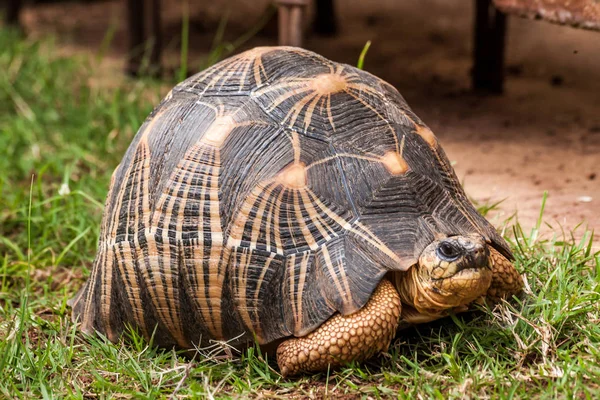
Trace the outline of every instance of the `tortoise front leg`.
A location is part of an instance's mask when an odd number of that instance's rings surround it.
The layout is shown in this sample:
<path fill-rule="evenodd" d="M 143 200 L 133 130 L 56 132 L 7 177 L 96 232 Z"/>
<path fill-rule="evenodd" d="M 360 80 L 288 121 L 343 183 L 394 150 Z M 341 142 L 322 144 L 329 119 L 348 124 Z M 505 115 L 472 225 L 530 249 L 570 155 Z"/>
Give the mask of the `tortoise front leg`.
<path fill-rule="evenodd" d="M 497 302 L 501 299 L 507 299 L 514 295 L 518 294 L 522 291 L 524 286 L 522 278 L 512 263 L 496 250 L 490 247 L 490 254 L 491 266 L 493 273 L 492 281 L 489 289 L 486 295 L 486 299 Z"/>
<path fill-rule="evenodd" d="M 346 316 L 337 313 L 314 331 L 304 337 L 288 339 L 279 345 L 277 351 L 277 361 L 283 376 L 293 375 L 302 372 L 319 371 L 326 370 L 329 364 L 333 367 L 368 358 L 378 352 L 386 350 L 395 334 L 401 311 L 401 305 L 400 298 L 395 288 L 388 280 L 384 279 L 376 289 L 366 305 L 356 312 Z"/>

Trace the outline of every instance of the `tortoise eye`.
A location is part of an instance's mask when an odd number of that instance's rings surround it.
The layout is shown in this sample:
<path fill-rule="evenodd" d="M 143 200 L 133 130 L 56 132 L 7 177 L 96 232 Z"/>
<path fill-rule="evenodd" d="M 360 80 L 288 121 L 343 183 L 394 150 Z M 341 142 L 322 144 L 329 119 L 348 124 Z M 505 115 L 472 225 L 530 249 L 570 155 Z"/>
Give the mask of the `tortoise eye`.
<path fill-rule="evenodd" d="M 459 258 L 461 252 L 459 248 L 455 245 L 448 242 L 441 242 L 436 251 L 438 257 L 445 261 L 452 262 Z"/>

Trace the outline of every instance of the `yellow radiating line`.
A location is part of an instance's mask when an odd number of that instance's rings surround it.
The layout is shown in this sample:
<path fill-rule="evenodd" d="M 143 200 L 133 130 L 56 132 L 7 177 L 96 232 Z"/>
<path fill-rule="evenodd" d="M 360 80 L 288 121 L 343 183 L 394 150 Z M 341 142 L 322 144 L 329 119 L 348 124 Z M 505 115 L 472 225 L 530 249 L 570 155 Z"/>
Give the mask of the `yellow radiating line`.
<path fill-rule="evenodd" d="M 261 70 L 265 77 L 265 79 L 269 79 L 268 78 L 266 71 L 262 62 L 262 58 L 258 57 L 254 63 L 254 72 L 255 82 L 257 86 L 257 87 L 261 85 L 262 85 L 261 72 Z"/>
<path fill-rule="evenodd" d="M 223 71 L 227 71 L 230 66 L 239 62 L 240 60 L 240 55 L 226 59 L 215 65 L 210 68 L 206 69 L 200 73 L 196 79 L 195 85 L 191 87 L 194 89 L 197 88 L 197 84 L 201 83 L 207 78 L 214 75 L 217 71 L 221 72 Z"/>
<path fill-rule="evenodd" d="M 275 201 L 271 201 L 269 206 L 268 215 L 266 226 L 267 251 L 271 252 L 272 243 L 270 233 L 271 235 L 271 228 L 272 226 L 275 233 L 275 238 L 276 242 L 275 244 L 277 254 L 283 254 L 283 250 L 281 246 L 281 241 L 277 242 L 277 234 L 279 227 L 274 225 L 274 215 L 279 212 L 277 209 L 278 204 L 280 204 L 283 194 L 283 186 L 281 186 L 281 190 Z M 272 192 L 276 187 L 278 186 L 274 186 Z"/>
<path fill-rule="evenodd" d="M 314 195 L 317 204 L 321 210 L 327 214 L 331 218 L 339 224 L 344 229 L 352 232 L 356 234 L 374 246 L 387 255 L 395 261 L 400 262 L 400 260 L 396 254 L 383 243 L 379 243 L 379 239 L 375 240 L 371 237 L 353 228 L 351 224 L 347 221 L 342 218 L 330 209 L 320 201 L 316 195 Z"/>
<path fill-rule="evenodd" d="M 306 190 L 304 188 L 301 192 L 303 199 L 304 204 L 311 220 L 324 238 L 328 241 L 332 238 L 329 233 L 324 227 L 324 225 L 327 225 L 316 210 Z M 334 228 L 331 230 L 335 232 Z"/>
<path fill-rule="evenodd" d="M 269 197 L 269 206 L 267 212 L 267 220 L 265 226 L 265 233 L 266 251 L 271 252 L 272 243 L 271 240 L 271 224 L 273 215 L 273 211 L 275 207 L 275 202 L 271 201 L 271 197 Z"/>
<path fill-rule="evenodd" d="M 317 243 L 306 223 L 302 214 L 300 196 L 297 195 L 303 192 L 300 190 L 294 190 L 294 198 L 293 205 L 295 210 L 295 214 L 300 226 L 301 231 L 304 237 L 306 242 L 309 246 L 311 250 L 316 250 L 318 247 Z"/>
<path fill-rule="evenodd" d="M 100 308 L 100 317 L 104 324 L 106 336 L 113 342 L 117 339 L 113 329 L 110 323 L 110 318 L 112 301 L 112 289 L 113 269 L 114 257 L 113 248 L 111 245 L 107 251 L 107 255 L 103 270 L 100 287 L 101 287 L 101 292 L 99 308 Z"/>
<path fill-rule="evenodd" d="M 194 275 L 197 286 L 197 294 L 192 295 L 203 322 L 208 326 L 210 320 L 209 305 L 204 289 L 206 284 L 204 277 L 203 263 L 204 261 L 204 215 L 206 190 L 208 183 L 209 174 L 204 171 L 200 187 L 200 192 L 198 209 L 200 214 L 198 222 L 198 237 L 197 244 L 193 246 L 194 260 L 186 260 L 186 266 Z M 201 146 L 193 146 L 193 153 L 197 158 L 200 169 L 209 167 L 203 159 L 206 154 L 205 148 Z"/>
<path fill-rule="evenodd" d="M 234 77 L 237 72 L 238 74 L 240 70 L 243 70 L 244 66 L 245 65 L 249 65 L 249 61 L 248 60 L 244 60 L 242 59 L 231 68 L 229 70 L 227 76 L 223 79 L 219 88 L 219 90 L 223 90 L 222 89 L 226 82 L 227 82 Z"/>
<path fill-rule="evenodd" d="M 324 261 L 336 288 L 340 297 L 344 298 L 345 296 L 343 288 L 341 284 L 338 279 L 338 275 L 335 270 L 330 254 L 326 245 L 324 245 L 321 249 Z"/>
<path fill-rule="evenodd" d="M 380 93 L 376 90 L 369 86 L 361 82 L 362 83 L 354 82 L 349 82 L 347 85 L 348 88 L 356 90 L 360 93 L 365 92 L 375 97 L 380 98 Z"/>
<path fill-rule="evenodd" d="M 346 82 L 352 82 L 352 81 L 360 78 L 358 74 L 356 73 L 348 73 L 342 76 L 348 81 Z"/>
<path fill-rule="evenodd" d="M 319 115 L 323 116 L 323 112 L 327 104 L 327 101 L 329 94 L 327 96 L 323 95 L 324 96 L 320 96 L 319 102 L 317 103 L 317 107 L 319 107 Z M 334 130 L 335 132 L 335 129 Z"/>
<path fill-rule="evenodd" d="M 269 269 L 271 263 L 275 257 L 275 254 L 270 254 L 268 259 L 266 260 L 265 264 L 262 268 L 260 276 L 257 281 L 254 296 L 255 306 L 254 310 L 255 318 L 253 326 L 255 327 L 255 334 L 259 340 L 259 343 L 262 343 L 262 330 L 260 322 L 260 317 L 258 312 L 259 308 L 259 300 L 260 290 L 266 273 Z"/>
<path fill-rule="evenodd" d="M 276 247 L 278 253 L 283 255 L 283 247 L 281 239 L 280 228 L 280 208 L 282 199 L 284 194 L 287 190 L 282 187 L 281 191 L 275 203 L 275 212 L 273 220 L 273 225 L 275 237 Z"/>
<path fill-rule="evenodd" d="M 358 96 L 357 96 L 350 91 L 349 90 L 345 90 L 345 92 L 360 102 L 366 107 L 376 114 L 379 118 L 385 122 L 392 134 L 393 139 L 394 139 L 396 151 L 399 153 L 399 147 L 398 138 L 396 137 L 396 133 L 393 128 L 389 123 L 386 118 L 383 117 L 380 113 Z"/>
<path fill-rule="evenodd" d="M 298 133 L 294 130 L 292 130 L 292 143 L 294 154 L 294 161 L 295 163 L 299 163 L 301 158 L 301 148 L 300 141 Z"/>
<path fill-rule="evenodd" d="M 180 163 L 175 169 L 171 178 L 166 186 L 167 190 L 173 189 L 171 195 L 164 192 L 157 206 L 157 212 L 162 213 L 163 221 L 162 236 L 163 252 L 161 255 L 165 268 L 160 268 L 160 262 L 156 263 L 154 271 L 163 274 L 165 278 L 166 285 L 163 285 L 162 278 L 154 279 L 155 294 L 157 307 L 161 318 L 171 333 L 183 347 L 187 344 L 184 338 L 178 310 L 178 306 L 173 307 L 168 304 L 171 302 L 176 302 L 175 293 L 178 289 L 174 288 L 172 277 L 173 273 L 172 269 L 173 267 L 169 237 L 168 233 L 170 228 L 170 224 L 173 217 L 172 213 L 174 204 L 177 200 L 179 191 L 183 183 L 184 176 L 177 176 L 184 170 L 185 164 L 185 160 L 182 166 Z M 182 215 L 175 215 L 176 220 L 182 219 Z M 166 202 L 166 211 L 163 215 L 162 211 L 165 207 Z M 179 199 L 185 207 L 183 199 Z"/>
<path fill-rule="evenodd" d="M 102 254 L 105 258 L 108 250 L 114 243 L 118 226 L 119 216 L 122 205 L 125 190 L 120 190 L 118 196 L 112 215 L 111 222 L 106 225 L 107 231 L 110 231 L 103 244 L 104 246 L 104 254 L 99 248 L 98 256 L 100 259 L 94 265 L 88 286 L 89 288 L 83 312 L 84 318 L 88 318 L 91 314 L 92 302 L 93 301 L 96 283 L 101 273 L 100 270 L 107 267 L 101 263 Z M 143 136 L 130 163 L 126 172 L 123 176 L 127 178 L 130 174 L 140 146 L 146 143 L 145 136 Z M 103 291 L 106 285 L 102 280 L 106 277 L 102 274 L 101 278 L 101 287 Z M 101 318 L 105 319 L 105 315 L 102 315 L 103 310 L 101 310 Z M 101 291 L 101 296 L 105 296 L 105 293 Z M 109 197 L 106 201 L 110 201 Z"/>
<path fill-rule="evenodd" d="M 332 114 L 331 103 L 331 94 L 328 94 L 327 99 L 327 110 L 328 118 L 334 132 L 336 131 L 336 130 Z"/>
<path fill-rule="evenodd" d="M 289 278 L 289 286 L 290 300 L 292 308 L 293 318 L 294 316 L 294 322 L 298 322 L 298 313 L 296 300 L 295 285 L 296 278 L 295 271 L 295 264 L 296 254 L 292 254 L 288 259 L 289 264 L 288 268 Z"/>
<path fill-rule="evenodd" d="M 144 316 L 143 305 L 140 296 L 140 290 L 137 279 L 137 272 L 133 261 L 136 254 L 131 247 L 129 242 L 121 242 L 124 266 L 119 263 L 117 263 L 123 276 L 129 280 L 131 287 L 128 288 L 128 296 L 134 315 L 136 323 L 140 328 L 145 336 L 148 337 L 148 333 Z M 136 203 L 141 201 L 142 211 L 142 227 L 149 228 L 150 213 L 149 206 L 149 192 L 148 188 L 150 160 L 149 148 L 145 140 L 141 146 L 143 164 L 140 170 L 140 175 L 137 187 Z M 134 218 L 136 225 L 136 231 L 134 237 L 134 246 L 139 249 L 139 238 L 137 226 L 140 220 L 139 207 L 135 206 Z"/>
<path fill-rule="evenodd" d="M 250 247 L 256 248 L 257 244 L 258 238 L 260 234 L 262 222 L 263 221 L 265 209 L 273 190 L 272 188 L 272 184 L 267 184 L 263 192 L 263 196 L 260 201 L 256 216 L 253 223 L 252 230 L 251 243 Z M 270 240 L 267 237 L 265 241 Z"/>
<path fill-rule="evenodd" d="M 284 123 L 290 118 L 288 126 L 292 128 L 297 119 L 300 114 L 306 105 L 313 99 L 318 98 L 319 94 L 313 91 L 312 93 L 306 95 L 301 99 L 294 104 L 289 110 L 282 122 Z"/>
<path fill-rule="evenodd" d="M 111 176 L 110 184 L 108 193 L 106 199 L 105 206 L 108 206 L 109 201 L 111 200 L 113 196 L 116 176 L 118 170 L 120 166 L 120 163 L 114 170 Z M 101 239 L 105 242 L 108 238 L 109 227 L 111 220 L 107 214 L 106 217 L 102 219 L 101 234 Z"/>
<path fill-rule="evenodd" d="M 334 238 L 339 236 L 333 226 L 330 226 L 328 222 L 326 222 L 324 218 L 317 212 L 316 214 L 319 221 L 322 225 L 324 227 L 332 230 L 331 237 Z M 310 192 L 311 193 L 307 193 L 311 198 L 316 196 L 314 193 Z M 343 225 L 339 227 L 343 229 Z"/>
<path fill-rule="evenodd" d="M 198 88 L 198 84 L 202 83 L 205 79 L 213 74 L 218 67 L 214 66 L 213 67 L 206 69 L 198 74 L 194 83 L 194 85 L 192 85 L 192 89 Z M 227 59 L 218 65 L 222 65 L 225 66 L 227 65 L 233 61 L 232 59 Z"/>
<path fill-rule="evenodd" d="M 405 147 L 405 142 L 406 136 L 404 133 L 401 140 L 400 149 L 400 153 L 399 153 L 402 158 L 403 156 L 404 149 Z"/>
<path fill-rule="evenodd" d="M 185 158 L 179 166 L 175 170 L 175 174 L 181 175 L 175 177 L 177 183 L 174 192 L 175 196 L 171 196 L 171 201 L 168 207 L 169 211 L 169 221 L 170 223 L 174 202 L 179 198 L 179 212 L 176 216 L 176 240 L 180 241 L 182 237 L 181 232 L 184 220 L 183 216 L 187 200 L 187 196 L 189 192 L 189 186 L 191 182 L 191 175 L 187 172 L 189 164 Z M 183 196 L 179 197 L 179 192 L 183 186 L 184 190 Z M 165 238 L 165 230 L 163 230 L 163 238 Z M 168 232 L 167 230 L 166 240 L 168 241 Z"/>
<path fill-rule="evenodd" d="M 140 296 L 140 289 L 138 284 L 134 261 L 135 253 L 132 249 L 129 242 L 120 242 L 120 248 L 123 257 L 120 262 L 117 263 L 119 270 L 125 281 L 127 294 L 130 305 L 132 309 L 136 325 L 141 329 L 144 336 L 149 337 L 144 316 L 144 308 Z M 135 247 L 139 246 L 136 239 Z"/>
<path fill-rule="evenodd" d="M 211 109 L 211 110 L 215 112 L 215 118 L 219 116 L 220 108 L 220 107 L 214 105 L 209 103 L 204 102 L 200 100 L 196 100 L 195 104 L 204 106 Z M 218 105 L 221 106 L 221 104 Z"/>
<path fill-rule="evenodd" d="M 297 313 L 296 326 L 295 333 L 302 329 L 303 323 L 303 294 L 306 277 L 308 267 L 308 263 L 310 259 L 310 253 L 305 251 L 302 255 L 302 259 L 300 265 L 297 300 Z"/>
<path fill-rule="evenodd" d="M 177 189 L 177 197 L 181 186 L 182 185 L 185 184 L 184 192 L 180 200 L 181 204 L 179 206 L 179 214 L 177 219 L 176 230 L 176 238 L 178 241 L 182 240 L 182 236 L 183 226 L 184 220 L 185 208 L 189 199 L 189 193 L 193 180 L 193 173 L 189 170 L 191 170 L 191 165 L 195 163 L 194 160 L 189 160 L 185 155 L 182 166 L 179 170 L 183 175 L 181 184 Z"/>
<path fill-rule="evenodd" d="M 194 261 L 187 267 L 193 272 L 197 283 L 198 293 L 194 298 L 202 319 L 209 329 L 210 320 L 209 303 L 204 289 L 206 284 L 204 277 L 204 271 L 203 267 L 204 257 L 204 215 L 206 191 L 208 184 L 209 174 L 201 169 L 209 168 L 208 162 L 204 158 L 208 153 L 204 147 L 195 145 L 193 148 L 193 153 L 198 159 L 198 164 L 203 174 L 202 181 L 200 187 L 199 206 L 199 212 L 198 241 L 197 245 L 193 246 L 194 254 Z"/>
<path fill-rule="evenodd" d="M 284 94 L 273 100 L 270 107 L 268 108 L 268 112 L 275 110 L 278 106 L 290 98 L 294 96 L 304 94 L 313 90 L 307 86 L 303 86 L 298 89 L 288 91 L 284 92 Z M 284 120 L 287 119 L 288 115 Z"/>
<path fill-rule="evenodd" d="M 163 216 L 163 226 L 162 230 L 163 248 L 163 253 L 159 253 L 152 229 L 149 227 L 145 233 L 148 253 L 148 264 L 145 268 L 140 269 L 148 287 L 153 293 L 151 299 L 160 319 L 171 334 L 181 347 L 185 347 L 188 343 L 185 339 L 179 317 L 178 306 L 174 307 L 169 306 L 168 302 L 175 302 L 175 289 L 172 284 L 173 276 L 171 261 L 170 247 L 168 233 L 170 223 L 173 205 L 182 182 L 177 177 L 177 171 L 182 169 L 181 164 L 175 169 L 174 176 L 176 180 L 175 197 L 163 192 L 156 206 L 151 218 L 152 222 L 160 223 L 160 216 Z M 146 264 L 145 256 L 140 251 L 139 258 Z M 159 259 L 160 257 L 167 268 L 161 268 Z M 167 210 L 164 215 L 161 214 L 166 202 Z M 172 188 L 172 184 L 167 184 L 165 188 L 167 190 Z M 148 273 L 150 269 L 153 273 L 152 279 Z M 164 287 L 162 276 L 166 282 L 166 288 Z M 169 179 L 169 183 L 172 183 L 172 179 Z"/>
<path fill-rule="evenodd" d="M 316 105 L 320 99 L 324 97 L 325 96 L 318 95 L 313 98 L 315 99 L 308 105 L 308 106 L 304 116 L 304 128 L 305 132 L 307 131 L 309 126 L 312 121 L 312 116 L 314 112 Z"/>
<path fill-rule="evenodd" d="M 143 220 L 143 226 L 147 229 L 151 228 L 151 218 L 152 212 L 150 209 L 150 204 L 149 199 L 150 195 L 149 191 L 150 169 L 150 153 L 149 148 L 146 144 L 143 148 L 144 156 L 144 165 L 141 179 L 140 192 L 138 195 L 142 202 Z M 137 214 L 137 207 L 136 209 L 136 221 L 140 217 Z M 137 244 L 137 234 L 134 240 Z"/>
<path fill-rule="evenodd" d="M 352 291 L 351 291 L 347 275 L 344 267 L 342 266 L 344 265 L 342 261 L 341 260 L 337 260 L 337 267 L 344 289 L 342 293 L 341 293 L 345 299 L 346 304 L 351 304 L 353 303 L 352 296 Z"/>
<path fill-rule="evenodd" d="M 248 267 L 251 259 L 251 251 L 248 249 L 244 249 L 240 248 L 241 252 L 240 263 L 236 269 L 236 273 L 238 276 L 238 282 L 236 282 L 236 298 L 238 305 L 238 310 L 247 328 L 253 330 L 254 326 L 250 315 L 250 311 L 248 307 L 247 298 L 248 273 L 249 269 Z"/>
<path fill-rule="evenodd" d="M 291 241 L 292 239 L 293 248 L 297 248 L 298 247 L 297 242 L 294 236 L 294 233 L 292 225 L 292 218 L 290 218 L 290 212 L 289 195 L 288 198 L 288 203 L 286 204 L 286 208 L 287 224 L 290 235 Z M 294 203 L 296 194 L 295 191 L 291 190 L 290 192 L 292 197 L 292 203 L 293 201 Z"/>
<path fill-rule="evenodd" d="M 364 160 L 381 163 L 382 162 L 381 157 L 377 157 L 369 155 L 363 155 L 347 153 L 337 153 L 337 154 L 330 156 L 314 162 L 310 164 L 306 167 L 306 171 L 314 167 L 330 161 L 336 159 L 344 157 Z"/>
<path fill-rule="evenodd" d="M 159 317 L 163 322 L 169 331 L 177 341 L 180 346 L 185 347 L 187 342 L 182 335 L 181 327 L 177 316 L 170 316 L 170 309 L 165 301 L 165 289 L 162 284 L 162 279 L 161 274 L 164 274 L 167 281 L 171 280 L 171 273 L 168 269 L 163 272 L 160 269 L 158 258 L 162 257 L 158 252 L 155 240 L 153 235 L 146 235 L 146 239 L 148 247 L 148 263 L 147 267 L 141 270 L 148 287 L 151 287 L 154 293 L 151 298 Z M 153 277 L 151 280 L 147 270 L 153 270 Z M 144 259 L 143 253 L 138 256 Z M 172 267 L 169 264 L 168 268 Z"/>
<path fill-rule="evenodd" d="M 216 85 L 215 84 L 223 78 L 227 73 L 231 71 L 231 69 L 235 67 L 239 64 L 239 60 L 235 59 L 232 59 L 231 61 L 221 66 L 220 70 L 215 74 L 213 79 L 209 82 L 202 92 L 201 94 L 207 93 L 205 92 Z"/>
<path fill-rule="evenodd" d="M 134 188 L 136 192 L 138 187 L 130 187 L 129 201 L 127 203 L 126 215 L 125 220 L 125 236 L 129 241 L 129 228 L 131 217 L 131 204 L 134 200 Z M 132 176 L 127 175 L 127 178 L 131 178 L 131 182 L 132 186 L 136 184 L 136 180 L 138 180 L 138 184 L 139 186 L 140 173 L 141 173 L 139 165 L 136 165 L 135 169 L 131 170 Z M 137 213 L 137 207 L 135 207 L 134 215 L 138 214 Z M 134 220 L 137 221 L 134 216 Z M 135 200 L 138 201 L 137 197 Z M 136 154 L 137 157 L 137 151 Z"/>
<path fill-rule="evenodd" d="M 384 242 L 367 227 L 363 225 L 360 221 L 356 221 L 354 224 L 365 232 L 367 236 L 362 236 L 366 238 L 369 237 L 372 242 L 376 244 L 376 248 L 377 247 L 381 249 L 384 248 L 389 250 L 393 256 L 389 256 L 394 259 L 399 261 L 398 257 L 390 250 Z M 358 234 L 360 232 L 357 230 L 354 231 Z"/>
<path fill-rule="evenodd" d="M 279 83 L 272 84 L 260 89 L 256 90 L 255 96 L 260 96 L 271 92 L 280 90 L 282 89 L 286 91 L 286 92 L 295 88 L 292 87 L 296 86 L 295 90 L 299 88 L 304 88 L 303 92 L 311 89 L 305 85 L 313 80 L 313 78 L 282 78 Z M 294 90 L 292 90 L 292 96 L 299 93 Z"/>
<path fill-rule="evenodd" d="M 236 216 L 231 228 L 228 239 L 227 244 L 228 247 L 239 247 L 245 231 L 245 226 L 254 205 L 264 190 L 264 187 L 262 187 L 260 182 L 251 192 L 242 204 Z"/>
<path fill-rule="evenodd" d="M 116 237 L 118 228 L 119 221 L 120 211 L 123 206 L 123 200 L 125 193 L 125 188 L 121 185 L 121 190 L 119 191 L 117 200 L 114 207 L 114 212 L 112 215 L 112 221 L 109 226 L 110 230 L 109 238 L 111 239 L 114 244 L 114 238 Z M 148 145 L 147 144 L 144 136 L 139 144 L 127 170 L 123 176 L 127 180 L 130 177 L 137 154 L 140 150 L 140 146 Z M 127 182 L 123 182 L 126 184 Z"/>
<path fill-rule="evenodd" d="M 171 196 L 167 207 L 168 213 L 163 219 L 168 222 L 164 226 L 168 229 L 163 229 L 163 243 L 169 243 L 168 230 L 171 222 L 173 206 L 178 198 L 179 200 L 179 211 L 176 217 L 175 239 L 179 242 L 181 241 L 186 203 L 188 199 L 189 190 L 192 180 L 192 174 L 189 172 L 190 162 L 185 155 L 183 161 L 175 168 L 174 175 L 176 183 L 174 190 L 174 196 Z M 169 315 L 173 314 L 170 320 L 176 330 L 168 329 L 183 341 L 183 328 L 180 321 L 179 311 L 179 307 L 177 304 L 169 311 Z M 172 286 L 173 279 L 167 279 L 167 298 L 175 303 L 175 291 L 179 292 L 179 289 Z M 171 247 L 170 244 L 165 252 L 167 268 L 169 272 L 168 275 L 172 274 L 173 263 L 171 261 Z M 183 186 L 184 192 L 182 196 L 179 196 L 179 192 Z M 177 280 L 182 279 L 178 277 Z"/>
<path fill-rule="evenodd" d="M 214 166 L 211 170 L 211 186 L 209 194 L 210 202 L 209 206 L 210 210 L 211 242 L 211 246 L 209 264 L 209 294 L 211 306 L 210 310 L 211 314 L 212 331 L 217 339 L 222 337 L 221 299 L 224 276 L 221 266 L 223 262 L 222 258 L 223 242 L 223 236 L 221 224 L 218 195 L 219 189 L 220 153 L 218 149 L 214 149 Z"/>
<path fill-rule="evenodd" d="M 107 244 L 103 242 L 99 247 L 95 262 L 94 263 L 91 275 L 87 283 L 87 297 L 85 298 L 84 309 L 83 313 L 81 313 L 82 317 L 82 330 L 86 332 L 92 331 L 94 327 L 93 315 L 91 313 L 93 299 L 96 291 L 95 287 L 97 282 L 103 258 L 105 258 Z"/>
<path fill-rule="evenodd" d="M 240 83 L 239 87 L 238 92 L 241 92 L 246 80 L 246 77 L 249 70 L 252 65 L 255 64 L 254 60 L 247 60 L 247 61 L 243 70 L 242 75 L 240 78 Z"/>

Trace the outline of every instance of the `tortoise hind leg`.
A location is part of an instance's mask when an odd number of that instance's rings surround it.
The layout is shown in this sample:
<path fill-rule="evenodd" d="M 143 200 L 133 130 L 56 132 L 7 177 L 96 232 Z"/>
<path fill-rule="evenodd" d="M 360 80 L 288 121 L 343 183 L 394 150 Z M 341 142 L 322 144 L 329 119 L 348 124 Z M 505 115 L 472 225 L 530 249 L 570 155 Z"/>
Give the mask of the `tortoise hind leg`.
<path fill-rule="evenodd" d="M 337 313 L 314 331 L 304 337 L 288 339 L 279 345 L 277 351 L 277 361 L 283 376 L 293 375 L 302 372 L 326 370 L 329 364 L 333 367 L 368 358 L 377 352 L 386 350 L 395 334 L 401 311 L 400 297 L 390 281 L 383 279 L 366 305 L 356 312 L 346 316 Z"/>
<path fill-rule="evenodd" d="M 497 303 L 500 299 L 507 299 L 514 295 L 518 295 L 523 289 L 524 284 L 521 276 L 512 263 L 496 250 L 490 247 L 490 256 L 493 275 L 491 285 L 486 295 L 487 299 Z"/>

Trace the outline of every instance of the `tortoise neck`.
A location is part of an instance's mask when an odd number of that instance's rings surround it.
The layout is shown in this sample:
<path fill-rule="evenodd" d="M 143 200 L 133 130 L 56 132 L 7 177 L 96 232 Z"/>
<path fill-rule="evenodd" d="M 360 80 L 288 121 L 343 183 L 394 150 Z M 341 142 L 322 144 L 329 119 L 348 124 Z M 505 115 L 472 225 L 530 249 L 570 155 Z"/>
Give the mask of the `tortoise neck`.
<path fill-rule="evenodd" d="M 422 314 L 433 315 L 437 315 L 449 307 L 443 303 L 443 299 L 439 299 L 435 294 L 425 286 L 419 276 L 417 267 L 413 266 L 406 272 L 395 272 L 393 281 L 398 292 L 401 298 L 402 303 L 413 308 Z"/>
<path fill-rule="evenodd" d="M 412 266 L 407 272 L 394 272 L 392 281 L 401 298 L 401 302 L 406 305 L 410 306 L 414 308 L 416 288 L 410 271 L 416 267 Z"/>

